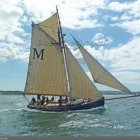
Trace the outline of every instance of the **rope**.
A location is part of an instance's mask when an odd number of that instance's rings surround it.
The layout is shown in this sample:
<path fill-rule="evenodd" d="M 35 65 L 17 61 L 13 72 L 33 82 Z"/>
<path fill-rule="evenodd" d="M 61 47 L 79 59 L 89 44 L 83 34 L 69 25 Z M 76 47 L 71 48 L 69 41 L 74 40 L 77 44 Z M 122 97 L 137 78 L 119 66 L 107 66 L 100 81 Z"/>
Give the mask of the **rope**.
<path fill-rule="evenodd" d="M 140 96 L 140 95 L 134 95 L 132 96 L 126 96 L 126 99 L 125 97 L 123 98 L 124 97 L 120 98 L 122 97 L 114 98 L 106 99 L 104 100 L 110 101 L 116 99 L 125 99 L 125 102 L 124 100 L 121 102 L 111 105 L 111 106 L 115 106 L 121 103 L 124 103 L 128 101 L 128 99 L 129 101 L 131 97 L 135 97 Z M 130 98 L 129 99 L 129 97 L 130 97 Z"/>
<path fill-rule="evenodd" d="M 27 97 L 26 97 L 24 93 L 23 92 L 23 96 L 28 102 L 29 103 L 30 102 Z"/>
<path fill-rule="evenodd" d="M 140 95 L 134 95 L 132 96 L 128 96 L 118 97 L 105 99 L 106 100 L 113 100 L 117 99 L 130 98 L 140 96 Z"/>

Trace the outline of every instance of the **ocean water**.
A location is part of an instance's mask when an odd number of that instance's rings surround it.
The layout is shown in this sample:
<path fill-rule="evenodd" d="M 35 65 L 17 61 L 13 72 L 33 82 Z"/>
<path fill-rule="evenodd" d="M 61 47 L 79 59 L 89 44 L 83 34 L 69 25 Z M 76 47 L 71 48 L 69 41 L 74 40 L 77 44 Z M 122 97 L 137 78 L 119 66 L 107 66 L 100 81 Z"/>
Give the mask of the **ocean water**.
<path fill-rule="evenodd" d="M 140 97 L 129 98 L 116 100 L 110 100 L 105 102 L 104 108 L 87 110 L 85 111 L 80 111 L 52 113 L 35 111 L 32 111 L 26 108 L 27 103 L 28 103 L 22 95 L 0 95 L 0 136 L 88 136 L 140 136 Z"/>

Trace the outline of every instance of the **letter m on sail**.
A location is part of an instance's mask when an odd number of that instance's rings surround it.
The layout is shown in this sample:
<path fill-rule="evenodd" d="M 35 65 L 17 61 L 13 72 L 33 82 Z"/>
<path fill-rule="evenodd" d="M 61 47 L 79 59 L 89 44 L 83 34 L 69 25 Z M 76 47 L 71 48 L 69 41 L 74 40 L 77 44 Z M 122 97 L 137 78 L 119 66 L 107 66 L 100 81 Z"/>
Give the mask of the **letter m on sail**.
<path fill-rule="evenodd" d="M 39 59 L 43 60 L 44 52 L 45 49 L 41 49 L 39 52 L 36 48 L 33 48 L 33 59 Z"/>

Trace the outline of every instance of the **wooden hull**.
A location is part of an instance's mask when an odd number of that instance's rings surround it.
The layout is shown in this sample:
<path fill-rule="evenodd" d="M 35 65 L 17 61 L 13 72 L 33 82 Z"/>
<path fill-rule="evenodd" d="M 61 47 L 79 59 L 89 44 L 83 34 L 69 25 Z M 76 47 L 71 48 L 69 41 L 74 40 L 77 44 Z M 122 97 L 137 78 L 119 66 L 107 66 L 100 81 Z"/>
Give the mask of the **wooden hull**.
<path fill-rule="evenodd" d="M 85 102 L 81 104 L 69 105 L 65 105 L 63 106 L 62 104 L 62 107 L 56 106 L 52 107 L 54 106 L 44 107 L 37 107 L 32 105 L 28 105 L 26 106 L 30 109 L 42 111 L 51 111 L 58 112 L 65 111 L 80 110 L 84 110 L 88 109 L 95 108 L 102 106 L 104 106 L 104 98 L 102 98 L 100 99 L 95 101 Z"/>

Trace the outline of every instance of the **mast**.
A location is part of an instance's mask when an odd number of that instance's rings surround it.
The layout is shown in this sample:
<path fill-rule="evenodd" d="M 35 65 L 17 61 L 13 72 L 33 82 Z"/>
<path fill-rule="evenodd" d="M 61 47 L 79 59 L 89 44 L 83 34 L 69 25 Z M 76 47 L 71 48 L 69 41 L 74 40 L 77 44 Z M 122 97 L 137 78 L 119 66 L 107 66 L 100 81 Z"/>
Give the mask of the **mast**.
<path fill-rule="evenodd" d="M 69 98 L 71 101 L 72 97 L 70 88 L 70 84 L 69 77 L 67 64 L 66 53 L 66 48 L 64 43 L 64 39 L 62 31 L 61 24 L 60 20 L 57 5 L 56 8 L 58 22 L 58 31 L 59 43 L 63 54 L 64 62 L 65 71 L 66 73 L 67 85 Z"/>

